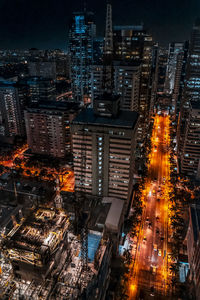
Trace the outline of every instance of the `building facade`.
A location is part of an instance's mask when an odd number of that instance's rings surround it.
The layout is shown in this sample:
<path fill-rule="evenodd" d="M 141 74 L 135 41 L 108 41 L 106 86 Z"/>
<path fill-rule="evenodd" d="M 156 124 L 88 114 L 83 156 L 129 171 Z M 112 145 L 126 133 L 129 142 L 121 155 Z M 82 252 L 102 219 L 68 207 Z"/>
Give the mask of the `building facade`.
<path fill-rule="evenodd" d="M 131 61 L 129 60 L 140 61 L 141 63 L 141 69 L 140 92 L 139 105 L 140 121 L 138 131 L 138 140 L 142 142 L 147 133 L 149 117 L 151 113 L 150 111 L 151 105 L 151 89 L 152 55 L 152 49 L 153 45 L 152 36 L 145 30 L 143 24 L 138 26 L 114 26 L 113 34 L 114 56 L 117 59 L 126 60 Z"/>
<path fill-rule="evenodd" d="M 121 96 L 120 105 L 122 110 L 139 111 L 140 84 L 141 71 L 141 67 L 140 63 L 134 62 L 130 63 L 132 62 L 113 61 L 113 74 L 114 92 Z M 92 102 L 97 97 L 101 95 L 103 91 L 103 74 L 104 70 L 103 65 L 93 65 L 91 74 L 92 92 Z"/>
<path fill-rule="evenodd" d="M 90 66 L 92 65 L 94 53 L 93 48 L 93 44 L 96 34 L 96 26 L 94 22 L 94 17 L 93 13 L 84 11 L 85 12 L 80 12 L 74 13 L 70 24 L 69 35 L 69 45 L 68 49 L 71 62 L 71 72 L 72 90 L 74 98 L 81 102 L 83 99 L 84 95 L 90 96 L 91 92 L 90 71 Z"/>
<path fill-rule="evenodd" d="M 190 101 L 189 108 L 189 114 L 187 122 L 184 140 L 183 150 L 182 154 L 180 158 L 180 162 L 181 172 L 184 174 L 196 177 L 198 179 L 200 179 L 200 102 L 198 102 Z"/>
<path fill-rule="evenodd" d="M 176 71 L 177 63 L 177 58 L 180 52 L 181 53 L 183 51 L 184 47 L 184 43 L 176 43 L 174 42 L 169 44 L 168 54 L 168 58 L 166 74 L 165 89 L 165 93 L 170 94 L 172 94 L 174 88 Z"/>
<path fill-rule="evenodd" d="M 187 42 L 185 42 L 183 48 L 183 50 L 178 53 L 177 58 L 176 65 L 176 69 L 175 73 L 173 90 L 172 95 L 172 106 L 174 110 L 175 115 L 176 127 L 177 125 L 180 112 L 181 104 L 182 101 L 184 88 L 185 82 L 186 68 L 188 56 L 188 51 L 189 43 Z"/>
<path fill-rule="evenodd" d="M 196 299 L 200 299 L 200 206 L 195 205 L 191 205 L 189 208 L 189 223 L 187 235 L 187 242 L 188 260 L 190 267 L 190 272 L 189 274 L 190 280 L 194 282 L 196 295 Z"/>
<path fill-rule="evenodd" d="M 56 78 L 56 63 L 53 59 L 52 61 L 39 60 L 37 61 L 29 61 L 28 65 L 29 71 L 29 75 L 32 77 L 40 77 L 48 79 L 52 79 L 55 80 Z"/>
<path fill-rule="evenodd" d="M 20 136 L 24 136 L 25 132 L 24 123 L 23 108 L 24 110 L 23 104 L 24 106 L 23 97 L 24 95 L 20 91 L 15 82 L 7 81 L 3 81 L 5 82 L 0 83 L 0 133 L 1 136 L 11 137 Z"/>
<path fill-rule="evenodd" d="M 196 21 L 193 28 L 190 40 L 189 50 L 189 54 L 187 63 L 186 72 L 185 84 L 182 101 L 181 102 L 180 115 L 178 127 L 177 132 L 178 154 L 180 160 L 183 153 L 183 146 L 184 148 L 188 120 L 190 108 L 190 103 L 191 101 L 195 102 L 199 102 L 200 94 L 200 22 Z"/>
<path fill-rule="evenodd" d="M 94 109 L 85 109 L 75 118 L 71 125 L 74 163 L 75 181 L 75 189 L 78 191 L 83 191 L 89 194 L 98 196 L 113 197 L 123 199 L 128 204 L 132 190 L 134 170 L 134 154 L 136 143 L 136 135 L 138 123 L 138 115 L 136 112 L 124 111 L 119 111 L 120 103 L 120 98 L 107 94 L 95 100 Z"/>
<path fill-rule="evenodd" d="M 22 84 L 26 84 L 28 92 L 28 98 L 29 104 L 36 104 L 40 102 L 41 101 L 50 101 L 55 99 L 56 93 L 56 89 L 55 82 L 51 79 L 44 78 L 40 77 L 28 77 L 26 78 L 21 80 L 20 83 Z"/>
<path fill-rule="evenodd" d="M 25 114 L 26 129 L 27 135 L 27 139 L 28 145 L 32 153 L 47 155 L 60 158 L 64 158 L 66 154 L 70 153 L 71 145 L 71 141 L 69 125 L 70 121 L 72 120 L 76 113 L 77 105 L 72 104 L 68 103 L 51 102 L 49 103 L 40 103 L 40 105 L 36 107 L 30 107 L 26 109 Z"/>

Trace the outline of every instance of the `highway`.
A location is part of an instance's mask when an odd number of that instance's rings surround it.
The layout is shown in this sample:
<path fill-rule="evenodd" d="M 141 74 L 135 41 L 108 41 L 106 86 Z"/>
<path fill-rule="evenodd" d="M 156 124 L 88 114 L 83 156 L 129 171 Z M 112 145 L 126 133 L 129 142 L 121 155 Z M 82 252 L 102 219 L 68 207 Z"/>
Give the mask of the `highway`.
<path fill-rule="evenodd" d="M 152 149 L 149 157 L 150 161 L 148 169 L 148 174 L 142 195 L 143 207 L 143 211 L 141 224 L 138 237 L 137 248 L 135 253 L 135 257 L 131 273 L 129 288 L 129 299 L 169 299 L 169 290 L 168 286 L 169 282 L 169 267 L 167 258 L 168 248 L 167 242 L 168 228 L 168 204 L 170 185 L 168 181 L 170 176 L 169 159 L 169 129 L 170 123 L 169 116 L 159 116 L 157 115 L 154 120 L 154 126 L 151 139 L 152 143 Z"/>

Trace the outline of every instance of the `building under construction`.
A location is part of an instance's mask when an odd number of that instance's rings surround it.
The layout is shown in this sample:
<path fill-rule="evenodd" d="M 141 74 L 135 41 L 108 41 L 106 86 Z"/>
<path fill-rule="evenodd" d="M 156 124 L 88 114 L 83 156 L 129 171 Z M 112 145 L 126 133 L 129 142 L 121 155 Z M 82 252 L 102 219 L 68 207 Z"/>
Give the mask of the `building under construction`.
<path fill-rule="evenodd" d="M 58 248 L 60 253 L 65 243 L 65 238 L 69 222 L 67 217 L 63 211 L 54 208 L 42 207 L 34 209 L 26 219 L 12 229 L 7 235 L 3 243 L 3 247 L 9 258 L 12 264 L 14 274 L 16 278 L 30 280 L 42 280 L 46 278 L 48 274 L 54 266 L 55 262 L 55 254 Z"/>
<path fill-rule="evenodd" d="M 41 207 L 32 209 L 28 217 L 15 226 L 5 237 L 2 242 L 2 253 L 0 281 L 0 299 L 21 299 L 48 300 L 86 299 L 91 300 L 95 299 L 99 300 L 104 299 L 109 282 L 110 266 L 112 251 L 116 253 L 123 221 L 124 201 L 112 198 L 105 198 L 96 202 L 93 198 L 93 204 L 87 219 L 87 224 L 83 222 L 83 228 L 86 235 L 82 238 L 82 231 L 75 234 L 72 226 L 73 220 L 73 213 L 69 211 L 73 205 L 68 197 L 69 210 L 66 215 L 64 210 L 60 208 L 50 207 Z M 88 207 L 92 204 L 88 200 L 89 206 L 84 205 L 84 213 L 89 211 Z"/>

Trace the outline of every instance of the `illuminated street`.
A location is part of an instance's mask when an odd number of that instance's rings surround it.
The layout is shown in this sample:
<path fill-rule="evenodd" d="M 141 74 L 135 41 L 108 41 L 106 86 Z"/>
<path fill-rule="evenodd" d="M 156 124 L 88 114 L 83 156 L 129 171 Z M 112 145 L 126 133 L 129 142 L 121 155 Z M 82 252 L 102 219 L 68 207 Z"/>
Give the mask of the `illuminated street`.
<path fill-rule="evenodd" d="M 12 168 L 14 165 L 14 160 L 17 158 L 23 159 L 23 153 L 28 149 L 28 145 L 26 144 L 24 145 L 19 149 L 15 151 L 12 157 L 8 160 L 4 160 L 0 161 L 0 165 L 1 164 L 5 167 L 7 167 Z"/>
<path fill-rule="evenodd" d="M 13 170 L 17 170 L 22 169 L 22 173 L 23 177 L 34 177 L 32 178 L 39 176 L 42 180 L 47 181 L 55 181 L 59 177 L 60 187 L 62 191 L 73 192 L 74 190 L 75 179 L 74 178 L 74 172 L 69 167 L 67 168 L 63 167 L 61 171 L 58 171 L 54 168 L 47 167 L 39 168 L 41 167 L 32 166 L 30 167 L 26 165 L 26 160 L 23 154 L 28 149 L 28 145 L 26 143 L 24 146 L 14 152 L 11 158 L 12 159 L 6 160 L 4 159 L 0 160 L 0 165 Z M 15 163 L 15 158 L 19 158 L 21 161 L 19 165 Z M 43 169 L 44 173 L 43 174 L 39 175 Z M 2 174 L 6 172 L 6 170 L 2 173 Z"/>
<path fill-rule="evenodd" d="M 142 195 L 143 205 L 143 212 L 141 226 L 139 231 L 137 248 L 130 278 L 130 288 L 129 299 L 147 299 L 151 298 L 160 299 L 167 299 L 169 279 L 168 273 L 169 267 L 167 259 L 167 255 L 168 251 L 167 247 L 168 209 L 168 204 L 170 185 L 168 181 L 169 179 L 169 131 L 170 121 L 168 116 L 160 116 L 156 115 L 154 122 L 154 126 L 152 136 L 152 149 L 149 157 L 150 161 L 148 171 L 148 175 Z"/>

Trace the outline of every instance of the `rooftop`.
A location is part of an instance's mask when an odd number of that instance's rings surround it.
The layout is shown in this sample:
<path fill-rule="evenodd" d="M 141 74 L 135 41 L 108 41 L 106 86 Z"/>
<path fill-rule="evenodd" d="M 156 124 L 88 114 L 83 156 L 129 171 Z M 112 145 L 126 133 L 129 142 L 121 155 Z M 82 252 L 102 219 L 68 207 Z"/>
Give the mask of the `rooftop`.
<path fill-rule="evenodd" d="M 111 93 L 106 92 L 102 95 L 96 97 L 98 98 L 95 99 L 100 100 L 115 101 L 119 100 L 120 96 L 119 95 L 115 95 Z"/>
<path fill-rule="evenodd" d="M 27 108 L 27 111 L 30 112 L 37 112 L 39 110 L 55 110 L 64 111 L 72 109 L 79 109 L 79 104 L 75 102 L 71 101 L 70 102 L 54 101 L 41 101 L 37 104 L 33 104 L 31 107 Z"/>
<path fill-rule="evenodd" d="M 144 30 L 144 28 L 143 24 L 139 25 L 116 25 L 114 26 L 114 30 L 129 30 L 140 31 Z"/>
<path fill-rule="evenodd" d="M 38 254 L 45 255 L 49 250 L 53 251 L 63 237 L 64 234 L 68 226 L 68 219 L 64 212 L 55 208 L 44 207 L 40 207 L 33 210 L 29 216 L 17 226 L 8 233 L 5 243 L 9 252 L 10 259 L 25 260 L 26 254 L 31 252 L 35 254 L 31 257 L 29 262 L 32 263 L 34 255 L 39 258 Z M 25 254 L 23 259 L 22 251 Z"/>
<path fill-rule="evenodd" d="M 116 198 L 109 198 L 104 197 L 103 200 L 105 202 L 110 201 L 112 204 L 108 214 L 106 220 L 105 224 L 107 228 L 113 231 L 114 231 L 118 232 L 119 230 L 121 218 L 123 211 L 124 205 L 124 201 Z"/>
<path fill-rule="evenodd" d="M 82 110 L 77 117 L 73 120 L 72 124 L 89 125 L 99 126 L 105 125 L 103 126 L 114 127 L 119 127 L 123 128 L 132 129 L 134 128 L 138 120 L 139 116 L 137 112 L 125 111 L 120 111 L 118 116 L 116 118 L 110 117 L 110 118 L 98 116 L 94 114 L 94 112 L 92 108 L 88 108 L 83 110 Z"/>

